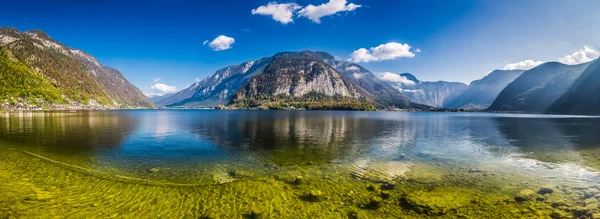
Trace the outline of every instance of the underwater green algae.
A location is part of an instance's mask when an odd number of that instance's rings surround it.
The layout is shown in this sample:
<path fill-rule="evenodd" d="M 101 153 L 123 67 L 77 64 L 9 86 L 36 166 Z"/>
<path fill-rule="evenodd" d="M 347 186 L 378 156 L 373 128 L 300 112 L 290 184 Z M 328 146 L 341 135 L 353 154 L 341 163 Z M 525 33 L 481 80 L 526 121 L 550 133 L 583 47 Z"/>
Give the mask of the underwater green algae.
<path fill-rule="evenodd" d="M 516 185 L 501 184 L 496 182 L 502 177 L 482 172 L 436 169 L 428 166 L 429 176 L 420 176 L 421 169 L 408 170 L 404 176 L 387 182 L 352 176 L 352 170 L 340 168 L 335 165 L 300 165 L 285 167 L 275 175 L 256 175 L 248 169 L 230 175 L 234 180 L 229 183 L 192 186 L 154 185 L 118 179 L 107 179 L 94 174 L 89 174 L 18 151 L 0 149 L 3 160 L 0 164 L 0 218 L 70 217 L 79 218 L 107 217 L 112 218 L 428 218 L 432 217 L 453 218 L 535 218 L 584 216 L 591 218 L 597 216 L 600 193 L 596 186 L 580 187 L 553 186 L 549 188 L 525 181 Z M 533 193 L 524 198 L 518 198 L 519 190 L 530 189 Z"/>

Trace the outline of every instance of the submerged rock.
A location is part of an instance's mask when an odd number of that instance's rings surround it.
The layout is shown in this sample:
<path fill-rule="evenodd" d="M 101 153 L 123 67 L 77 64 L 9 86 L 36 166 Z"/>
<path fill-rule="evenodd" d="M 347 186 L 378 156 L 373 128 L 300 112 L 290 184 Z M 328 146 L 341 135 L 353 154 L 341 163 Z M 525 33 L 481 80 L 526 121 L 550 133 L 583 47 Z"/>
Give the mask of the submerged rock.
<path fill-rule="evenodd" d="M 597 194 L 600 194 L 600 191 L 598 189 L 594 188 L 589 188 L 591 189 L 586 189 L 584 192 L 584 197 L 587 198 L 593 197 Z"/>
<path fill-rule="evenodd" d="M 550 194 L 554 192 L 554 189 L 548 186 L 547 187 L 543 187 L 539 189 L 538 194 L 544 195 L 545 194 Z"/>
<path fill-rule="evenodd" d="M 250 217 L 248 218 L 256 219 L 263 218 L 263 212 L 256 209 L 252 209 L 248 216 Z"/>
<path fill-rule="evenodd" d="M 519 202 L 522 202 L 532 200 L 535 196 L 536 193 L 532 190 L 526 189 L 525 190 L 521 190 L 515 197 L 515 200 Z"/>
<path fill-rule="evenodd" d="M 311 202 L 317 202 L 322 200 L 323 198 L 323 192 L 319 190 L 312 190 L 307 194 L 303 196 L 303 200 L 304 199 Z"/>
<path fill-rule="evenodd" d="M 303 177 L 301 176 L 297 176 L 294 180 L 294 184 L 297 185 L 298 185 L 302 184 L 303 180 Z"/>
<path fill-rule="evenodd" d="M 383 190 L 394 190 L 396 187 L 396 183 L 394 182 L 388 182 L 384 183 L 379 187 Z"/>
<path fill-rule="evenodd" d="M 381 191 L 380 193 L 380 197 L 383 199 L 389 199 L 391 196 L 390 192 L 386 191 Z"/>
<path fill-rule="evenodd" d="M 399 200 L 401 207 L 407 210 L 413 211 L 417 213 L 431 215 L 443 215 L 449 212 L 455 212 L 459 209 L 472 204 L 476 194 L 469 190 L 457 188 L 442 188 L 444 189 L 434 190 L 430 192 L 415 192 L 403 195 Z"/>
<path fill-rule="evenodd" d="M 370 209 L 378 209 L 380 208 L 383 201 L 384 200 L 380 197 L 376 196 L 375 197 L 371 197 L 368 204 L 366 206 Z"/>
<path fill-rule="evenodd" d="M 377 189 L 377 187 L 376 186 L 371 184 L 372 185 L 368 185 L 367 188 L 368 191 L 376 191 Z"/>
<path fill-rule="evenodd" d="M 554 210 L 550 215 L 551 218 L 555 219 L 559 219 L 568 218 L 566 213 L 562 211 L 558 210 Z"/>

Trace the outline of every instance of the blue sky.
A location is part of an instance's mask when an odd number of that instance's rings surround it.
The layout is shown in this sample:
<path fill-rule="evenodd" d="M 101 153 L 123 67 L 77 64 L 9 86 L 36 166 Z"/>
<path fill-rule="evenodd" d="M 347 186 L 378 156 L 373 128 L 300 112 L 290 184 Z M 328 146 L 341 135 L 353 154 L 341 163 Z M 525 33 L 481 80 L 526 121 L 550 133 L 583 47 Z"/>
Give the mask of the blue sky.
<path fill-rule="evenodd" d="M 5 0 L 0 8 L 0 26 L 15 27 L 22 31 L 36 29 L 43 30 L 56 40 L 70 47 L 81 49 L 96 57 L 104 65 L 118 69 L 135 85 L 146 93 L 154 93 L 152 86 L 158 83 L 182 89 L 193 83 L 195 79 L 205 77 L 222 67 L 268 56 L 280 51 L 307 50 L 323 50 L 341 59 L 350 59 L 356 50 L 367 52 L 353 59 L 374 73 L 393 72 L 411 72 L 422 80 L 434 81 L 439 80 L 469 82 L 484 76 L 493 69 L 501 69 L 511 63 L 517 63 L 513 67 L 527 68 L 544 61 L 572 60 L 565 63 L 581 62 L 582 58 L 594 58 L 600 42 L 600 19 L 598 12 L 600 1 L 594 0 L 480 0 L 435 1 L 431 0 L 410 1 L 406 0 L 311 0 L 277 1 L 278 4 L 287 4 L 293 9 L 290 17 L 264 15 L 274 11 L 266 10 L 270 0 L 178 1 L 128 1 L 106 0 L 77 1 L 67 0 L 50 1 L 34 0 L 29 1 Z M 234 43 L 217 52 L 208 44 L 220 35 L 234 39 Z M 334 8 L 333 2 L 342 4 L 342 8 Z"/>

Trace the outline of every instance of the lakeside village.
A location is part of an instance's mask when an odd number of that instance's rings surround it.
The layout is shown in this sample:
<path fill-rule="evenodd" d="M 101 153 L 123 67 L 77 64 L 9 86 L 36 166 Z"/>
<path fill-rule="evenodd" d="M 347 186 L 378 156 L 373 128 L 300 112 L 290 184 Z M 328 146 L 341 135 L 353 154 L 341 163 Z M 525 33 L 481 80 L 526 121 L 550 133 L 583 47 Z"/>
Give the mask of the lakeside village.
<path fill-rule="evenodd" d="M 48 103 L 42 99 L 38 98 L 32 100 L 25 98 L 17 97 L 19 98 L 13 98 L 9 100 L 1 100 L 0 105 L 0 112 L 28 111 L 49 110 L 100 110 L 117 109 L 113 107 L 107 107 L 99 104 L 94 100 L 89 100 L 87 104 L 82 104 L 78 102 L 67 99 L 67 103 Z"/>

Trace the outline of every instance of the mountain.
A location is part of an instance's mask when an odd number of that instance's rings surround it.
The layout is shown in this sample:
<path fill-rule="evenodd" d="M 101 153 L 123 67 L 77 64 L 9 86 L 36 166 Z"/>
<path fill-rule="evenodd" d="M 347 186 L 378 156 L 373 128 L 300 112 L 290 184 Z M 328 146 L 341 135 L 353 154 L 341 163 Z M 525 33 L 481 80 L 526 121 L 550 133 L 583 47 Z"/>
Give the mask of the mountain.
<path fill-rule="evenodd" d="M 588 63 L 577 65 L 567 65 L 556 62 L 548 62 L 526 71 L 504 88 L 493 103 L 488 109 L 488 111 L 507 111 L 533 113 L 544 113 L 550 105 L 559 97 L 571 87 L 574 82 L 582 73 L 587 68 Z"/>
<path fill-rule="evenodd" d="M 381 79 L 360 65 L 346 61 L 336 60 L 332 57 L 324 60 L 342 74 L 345 79 L 353 83 L 365 91 L 363 94 L 374 101 L 377 108 L 390 108 L 390 106 L 398 108 L 428 108 L 425 106 L 411 103 L 410 99 L 385 81 Z"/>
<path fill-rule="evenodd" d="M 337 60 L 332 56 L 324 52 L 302 51 L 297 52 L 281 52 L 269 57 L 262 58 L 255 61 L 245 62 L 238 65 L 234 65 L 218 70 L 212 75 L 202 80 L 191 85 L 187 88 L 174 94 L 168 98 L 155 103 L 162 105 L 173 107 L 212 107 L 222 104 L 227 104 L 233 99 L 233 95 L 244 86 L 251 78 L 264 73 L 266 68 L 272 64 L 275 59 L 282 63 L 282 57 L 293 57 L 289 60 L 298 61 L 308 59 L 312 62 L 319 63 L 319 69 L 328 71 L 332 70 L 337 72 L 349 89 L 353 89 L 362 97 L 370 100 L 370 102 L 378 108 L 395 107 L 401 108 L 416 107 L 424 107 L 420 105 L 411 104 L 407 97 L 387 83 L 381 80 L 370 72 L 359 65 L 344 61 Z M 322 84 L 313 86 L 315 93 L 331 94 L 326 92 L 327 88 L 318 86 L 328 86 L 332 84 Z M 328 76 L 333 77 L 332 72 L 325 72 Z M 299 69 L 308 70 L 303 67 L 295 66 Z M 339 85 L 334 83 L 336 89 L 340 88 Z M 294 65 L 294 62 L 288 62 L 289 65 Z"/>
<path fill-rule="evenodd" d="M 6 81 L 3 83 L 17 84 L 19 80 L 31 80 L 44 87 L 44 89 L 49 89 L 59 93 L 59 98 L 49 97 L 42 95 L 30 93 L 26 90 L 16 91 L 9 93 L 0 93 L 0 97 L 5 100 L 20 98 L 28 99 L 32 102 L 43 101 L 50 103 L 78 103 L 84 105 L 100 105 L 108 107 L 126 108 L 139 107 L 153 107 L 152 103 L 146 98 L 140 90 L 126 80 L 121 73 L 114 69 L 103 66 L 93 57 L 83 51 L 67 47 L 52 39 L 46 34 L 39 30 L 21 32 L 13 28 L 0 28 L 0 46 L 4 61 L 3 66 L 13 66 L 11 72 L 15 71 L 14 66 L 18 66 L 19 71 L 24 78 L 4 74 Z M 13 62 L 8 64 L 6 60 Z"/>
<path fill-rule="evenodd" d="M 467 87 L 467 85 L 459 82 L 452 82 L 440 81 L 432 82 L 422 81 L 418 80 L 415 76 L 409 73 L 403 73 L 398 75 L 407 79 L 402 82 L 389 81 L 393 86 L 407 96 L 411 101 L 416 103 L 423 104 L 435 107 L 443 107 L 443 103 L 446 98 L 451 95 L 455 93 L 460 92 Z"/>
<path fill-rule="evenodd" d="M 149 101 L 150 101 L 156 105 L 159 106 L 164 106 L 164 103 L 170 99 L 175 94 L 173 93 L 166 93 L 168 94 L 159 95 L 149 96 L 147 97 Z"/>
<path fill-rule="evenodd" d="M 590 63 L 580 76 L 580 77 L 576 79 L 572 86 L 549 107 L 547 113 L 564 114 L 600 115 L 600 59 L 596 59 Z"/>
<path fill-rule="evenodd" d="M 523 70 L 495 70 L 483 78 L 482 79 L 473 81 L 470 85 L 461 92 L 456 93 L 447 97 L 443 104 L 443 107 L 455 109 L 459 108 L 462 109 L 469 109 L 480 110 L 488 108 L 493 102 L 501 91 L 510 83 L 524 72 Z"/>
<path fill-rule="evenodd" d="M 251 77 L 262 72 L 271 59 L 271 57 L 266 57 L 255 61 L 245 62 L 238 65 L 234 65 L 218 70 L 212 75 L 200 81 L 196 82 L 188 87 L 174 94 L 160 102 L 157 102 L 158 105 L 191 107 L 213 107 L 220 104 L 227 104 L 235 92 L 240 89 L 245 82 Z"/>
<path fill-rule="evenodd" d="M 341 74 L 317 56 L 300 54 L 301 55 L 280 55 L 275 56 L 266 68 L 263 73 L 252 77 L 248 81 L 242 88 L 235 93 L 230 104 L 236 107 L 247 108 L 263 107 L 270 108 L 285 108 L 289 107 L 315 109 L 364 109 L 375 108 L 364 104 L 370 102 L 354 84 L 343 78 Z"/>

